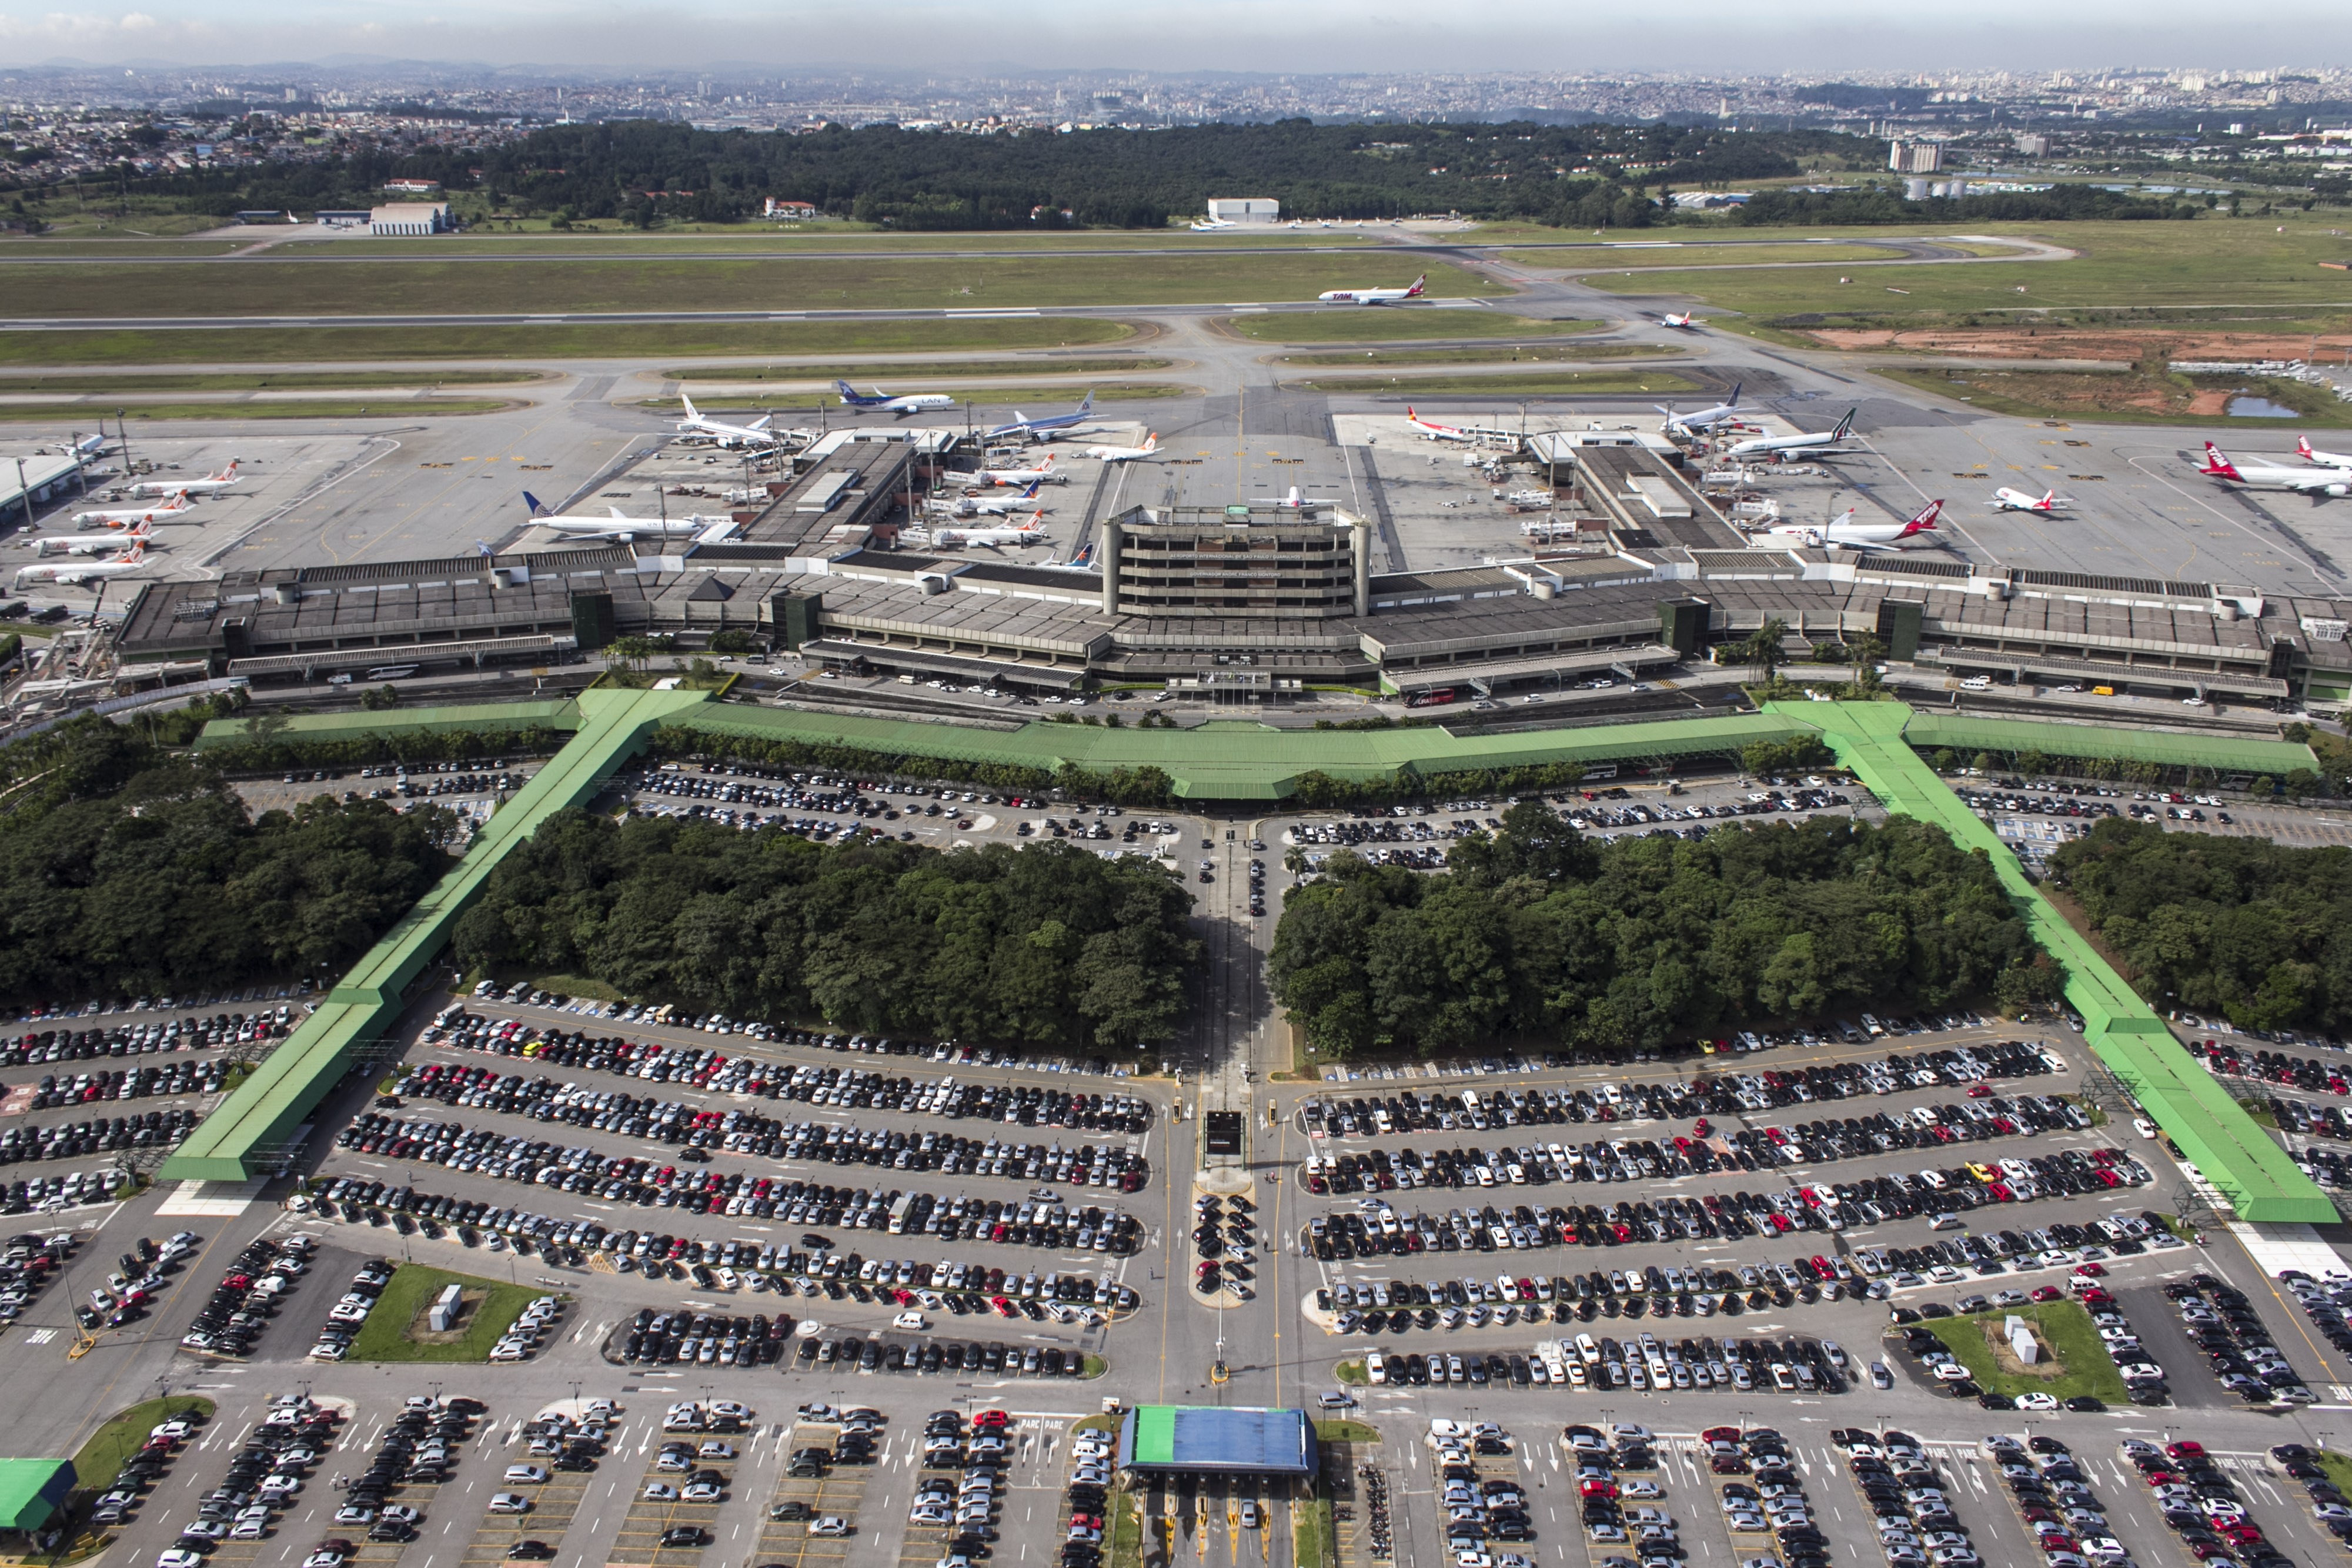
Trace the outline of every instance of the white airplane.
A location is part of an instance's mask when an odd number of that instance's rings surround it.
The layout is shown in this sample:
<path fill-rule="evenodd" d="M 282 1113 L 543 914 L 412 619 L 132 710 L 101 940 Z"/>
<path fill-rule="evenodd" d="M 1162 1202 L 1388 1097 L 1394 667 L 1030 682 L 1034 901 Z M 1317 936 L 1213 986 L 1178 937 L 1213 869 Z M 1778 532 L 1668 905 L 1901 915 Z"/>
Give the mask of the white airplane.
<path fill-rule="evenodd" d="M 2067 499 L 2056 497 L 2053 489 L 2039 498 L 2011 487 L 1999 487 L 1990 504 L 1996 511 L 2014 511 L 2050 514 L 2073 504 Z"/>
<path fill-rule="evenodd" d="M 1659 317 L 1660 324 L 1667 328 L 1696 330 L 1700 325 L 1693 311 L 1678 314 L 1666 312 Z"/>
<path fill-rule="evenodd" d="M 2314 496 L 2340 497 L 2352 495 L 2352 469 L 2321 466 L 2295 468 L 2235 464 L 2210 441 L 2204 444 L 2208 461 L 2199 473 L 2239 484 L 2260 486 L 2273 486 Z"/>
<path fill-rule="evenodd" d="M 1851 508 L 1826 525 L 1781 525 L 1749 535 L 1749 545 L 1769 548 L 1809 548 L 1873 553 L 1902 549 L 1902 541 L 1933 532 L 1943 501 L 1939 499 L 1930 502 L 1922 511 L 1903 523 L 1865 524 L 1853 522 L 1854 513 Z"/>
<path fill-rule="evenodd" d="M 1735 444 L 1717 455 L 1723 458 L 1739 458 L 1759 455 L 1776 455 L 1800 452 L 1821 451 L 1841 445 L 1849 435 L 1858 409 L 1850 408 L 1831 432 L 1786 437 L 1760 437 Z"/>
<path fill-rule="evenodd" d="M 870 396 L 857 393 L 848 382 L 837 380 L 835 385 L 843 405 L 861 411 L 887 412 L 902 418 L 909 413 L 921 411 L 953 408 L 957 400 L 945 393 L 889 395 L 877 386 Z"/>
<path fill-rule="evenodd" d="M 1366 305 L 1380 305 L 1396 303 L 1422 297 L 1425 287 L 1425 273 L 1408 287 L 1402 288 L 1378 288 L 1325 291 L 1318 296 L 1318 302 Z"/>
<path fill-rule="evenodd" d="M 2341 455 L 2319 451 L 2313 448 L 2306 436 L 2299 436 L 2296 453 L 2309 462 L 2335 468 L 2352 468 L 2352 455 Z"/>
<path fill-rule="evenodd" d="M 1158 447 L 1156 432 L 1148 433 L 1146 442 L 1140 446 L 1099 445 L 1087 449 L 1083 455 L 1106 463 L 1119 463 L 1139 460 L 1156 460 L 1162 455 Z"/>
<path fill-rule="evenodd" d="M 193 509 L 190 498 L 184 495 L 175 495 L 168 503 L 137 507 L 91 510 L 74 514 L 70 520 L 76 528 L 124 528 L 140 524 L 180 519 Z"/>
<path fill-rule="evenodd" d="M 53 550 L 73 555 L 90 555 L 122 552 L 152 538 L 152 523 L 139 523 L 121 535 L 110 532 L 81 533 L 39 537 L 30 540 L 37 556 L 48 556 Z"/>
<path fill-rule="evenodd" d="M 19 568 L 16 575 L 16 585 L 20 587 L 28 582 L 43 582 L 64 585 L 77 585 L 135 572 L 151 563 L 145 554 L 145 540 L 139 540 L 128 553 L 113 560 L 89 563 L 67 562 L 55 565 L 29 565 Z"/>
<path fill-rule="evenodd" d="M 142 481 L 129 487 L 132 495 L 167 497 L 176 494 L 194 495 L 209 493 L 228 488 L 236 483 L 238 460 L 233 458 L 222 471 L 195 479 L 157 480 Z"/>
<path fill-rule="evenodd" d="M 1672 405 L 1654 405 L 1654 409 L 1665 416 L 1664 426 L 1666 430 L 1681 429 L 1686 432 L 1705 431 L 1721 423 L 1735 423 L 1740 412 L 1739 403 L 1743 382 L 1737 382 L 1727 403 L 1685 414 L 1677 414 Z"/>
<path fill-rule="evenodd" d="M 1282 508 L 1305 512 L 1339 505 L 1336 498 L 1305 497 L 1298 486 L 1293 486 L 1284 497 L 1259 497 L 1251 498 L 1253 505 L 1268 505 Z"/>
<path fill-rule="evenodd" d="M 102 433 L 81 437 L 78 433 L 66 440 L 56 443 L 59 455 L 81 457 L 93 457 L 106 454 L 108 437 Z"/>
<path fill-rule="evenodd" d="M 1036 501 L 1040 480 L 1032 482 L 1016 496 L 1006 497 L 966 497 L 928 501 L 925 507 L 935 515 L 960 517 L 981 516 L 1007 516 L 1016 511 L 1028 510 L 1041 513 L 1047 508 Z"/>
<path fill-rule="evenodd" d="M 1034 517 L 1025 525 L 978 528 L 942 528 L 931 530 L 929 537 L 933 546 L 955 545 L 995 549 L 1048 543 L 1040 518 Z"/>
<path fill-rule="evenodd" d="M 675 426 L 680 433 L 710 435 L 722 446 L 751 445 L 772 445 L 779 437 L 772 428 L 773 414 L 763 415 L 749 425 L 740 425 L 701 416 L 688 396 L 681 392 L 681 402 L 687 416 Z"/>
<path fill-rule="evenodd" d="M 1094 393 L 1090 390 L 1071 413 L 1032 420 L 1016 408 L 1014 422 L 991 430 L 986 434 L 990 439 L 1015 435 L 1034 437 L 1046 432 L 1065 431 L 1093 418 L 1092 401 Z"/>
<path fill-rule="evenodd" d="M 1093 546 L 1091 542 L 1079 550 L 1068 562 L 1049 561 L 1039 564 L 1042 569 L 1057 570 L 1092 572 L 1097 570 L 1092 559 Z"/>
<path fill-rule="evenodd" d="M 1227 220 L 1211 220 L 1193 221 L 1190 225 L 1192 232 L 1215 232 L 1228 229 L 1237 226 L 1234 222 Z"/>
<path fill-rule="evenodd" d="M 616 507 L 608 508 L 609 515 L 601 518 L 593 514 L 556 515 L 527 490 L 522 496 L 530 510 L 531 523 L 567 537 L 628 538 L 639 533 L 661 537 L 696 535 L 726 518 L 692 515 L 670 517 L 631 518 Z"/>
<path fill-rule="evenodd" d="M 1055 469 L 1055 455 L 1049 451 L 1041 463 L 1034 466 L 1002 469 L 982 468 L 971 477 L 973 481 L 984 486 L 1013 486 L 1033 487 L 1046 482 L 1066 484 L 1067 476 Z"/>
<path fill-rule="evenodd" d="M 1469 442 L 1477 439 L 1474 433 L 1459 428 L 1420 420 L 1412 406 L 1408 405 L 1407 414 L 1409 426 L 1432 440 Z"/>

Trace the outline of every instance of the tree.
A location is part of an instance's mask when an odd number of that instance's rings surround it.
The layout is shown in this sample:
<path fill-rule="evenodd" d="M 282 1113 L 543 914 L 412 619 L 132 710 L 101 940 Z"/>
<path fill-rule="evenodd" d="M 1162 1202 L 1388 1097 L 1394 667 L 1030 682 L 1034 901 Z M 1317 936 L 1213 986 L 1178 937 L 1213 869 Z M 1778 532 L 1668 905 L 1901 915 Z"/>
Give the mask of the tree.
<path fill-rule="evenodd" d="M 1779 617 L 1767 617 L 1754 632 L 1733 648 L 1738 662 L 1747 665 L 1759 683 L 1769 683 L 1786 657 L 1784 643 L 1788 633 L 1787 622 Z"/>
<path fill-rule="evenodd" d="M 608 662 L 618 662 L 633 673 L 640 673 L 656 650 L 653 643 L 644 636 L 629 635 L 615 638 L 604 650 Z"/>

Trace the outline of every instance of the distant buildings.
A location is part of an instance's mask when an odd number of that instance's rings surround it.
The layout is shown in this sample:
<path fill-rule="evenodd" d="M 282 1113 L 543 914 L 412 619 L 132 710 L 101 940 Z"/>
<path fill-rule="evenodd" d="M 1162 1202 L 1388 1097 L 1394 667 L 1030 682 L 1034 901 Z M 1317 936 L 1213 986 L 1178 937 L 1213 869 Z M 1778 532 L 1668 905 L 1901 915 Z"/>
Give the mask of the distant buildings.
<path fill-rule="evenodd" d="M 373 235 L 421 236 L 452 232 L 455 227 L 448 203 L 411 203 L 376 206 L 370 211 L 370 231 Z"/>
<path fill-rule="evenodd" d="M 399 195 L 431 196 L 443 190 L 439 181 L 410 178 L 388 180 L 383 187 L 385 192 Z"/>
<path fill-rule="evenodd" d="M 1945 147 L 1940 141 L 1905 141 L 1897 140 L 1891 142 L 1888 168 L 1895 172 L 1916 174 L 1937 172 L 1942 171 Z"/>
<path fill-rule="evenodd" d="M 1278 200 L 1264 198 L 1222 199 L 1211 198 L 1207 204 L 1209 221 L 1218 223 L 1248 224 L 1273 224 L 1279 220 L 1280 205 Z"/>
<path fill-rule="evenodd" d="M 812 204 L 801 201 L 767 198 L 763 207 L 763 217 L 773 220 L 813 220 L 821 215 L 818 209 Z"/>
<path fill-rule="evenodd" d="M 2051 145 L 2049 136 L 2042 133 L 2020 131 L 2013 136 L 2013 150 L 2021 156 L 2035 158 L 2047 156 Z"/>

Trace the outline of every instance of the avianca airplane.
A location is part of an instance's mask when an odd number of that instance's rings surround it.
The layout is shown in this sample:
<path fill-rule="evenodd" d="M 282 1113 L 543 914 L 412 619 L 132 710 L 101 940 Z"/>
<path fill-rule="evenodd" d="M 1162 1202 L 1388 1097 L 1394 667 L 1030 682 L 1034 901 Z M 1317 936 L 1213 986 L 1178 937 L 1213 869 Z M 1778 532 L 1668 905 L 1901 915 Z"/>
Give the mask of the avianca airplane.
<path fill-rule="evenodd" d="M 687 416 L 676 425 L 681 433 L 705 434 L 714 437 L 721 446 L 748 445 L 772 445 L 778 438 L 771 427 L 773 414 L 762 415 L 748 426 L 730 423 L 700 415 L 688 396 L 681 392 L 681 402 Z"/>
<path fill-rule="evenodd" d="M 144 481 L 131 486 L 131 493 L 138 496 L 168 497 L 176 494 L 202 494 L 228 488 L 236 482 L 237 460 L 233 459 L 222 471 L 195 479 L 153 480 Z"/>
<path fill-rule="evenodd" d="M 2071 501 L 2054 497 L 2054 489 L 2041 497 L 2032 497 L 2030 494 L 2010 487 L 1999 487 L 1990 504 L 1996 511 L 2015 511 L 2050 514 L 2062 507 L 2071 507 Z"/>
<path fill-rule="evenodd" d="M 36 538 L 32 542 L 37 556 L 46 556 L 56 550 L 73 555 L 90 555 L 122 551 L 142 543 L 152 536 L 152 522 L 141 522 L 120 536 L 110 533 L 81 533 Z"/>
<path fill-rule="evenodd" d="M 145 554 L 145 541 L 137 541 L 128 553 L 112 560 L 91 563 L 67 562 L 55 565 L 29 564 L 18 569 L 15 580 L 19 587 L 29 581 L 68 585 L 76 585 L 138 571 L 150 563 Z"/>
<path fill-rule="evenodd" d="M 1318 302 L 1370 305 L 1391 304 L 1423 297 L 1425 286 L 1425 273 L 1407 287 L 1325 291 L 1318 296 Z"/>
<path fill-rule="evenodd" d="M 1006 546 L 1024 546 L 1050 542 L 1044 534 L 1041 519 L 1033 517 L 1029 522 L 1018 527 L 1010 526 L 982 528 L 940 528 L 930 531 L 930 540 L 936 546 L 960 545 L 968 547 L 976 546 L 995 549 Z"/>
<path fill-rule="evenodd" d="M 844 405 L 862 411 L 888 412 L 901 418 L 915 412 L 955 407 L 955 398 L 945 393 L 889 395 L 877 386 L 872 395 L 858 394 L 846 381 L 836 381 L 835 385 Z"/>
<path fill-rule="evenodd" d="M 2212 443 L 2206 442 L 2207 464 L 2198 471 L 2204 475 L 2243 485 L 2278 487 L 2314 496 L 2339 497 L 2352 495 L 2352 469 L 2326 466 L 2301 468 L 2236 465 Z"/>
<path fill-rule="evenodd" d="M 2336 468 L 2352 468 L 2352 455 L 2341 455 L 2314 450 L 2305 435 L 2298 438 L 2297 454 L 2309 462 Z"/>
<path fill-rule="evenodd" d="M 1409 426 L 1432 440 L 1469 442 L 1477 439 L 1474 434 L 1463 429 L 1420 420 L 1412 406 L 1408 405 L 1407 414 Z"/>
<path fill-rule="evenodd" d="M 188 497 L 175 494 L 169 503 L 139 507 L 84 511 L 72 515 L 71 521 L 76 528 L 122 528 L 139 524 L 178 519 L 193 509 Z"/>
<path fill-rule="evenodd" d="M 1101 445 L 1088 448 L 1084 455 L 1106 463 L 1119 463 L 1137 460 L 1156 460 L 1160 455 L 1158 447 L 1156 432 L 1148 434 L 1146 442 L 1140 446 Z"/>
<path fill-rule="evenodd" d="M 1779 455 L 1801 452 L 1818 451 L 1840 445 L 1849 436 L 1858 408 L 1850 408 L 1832 431 L 1788 437 L 1761 437 L 1738 443 L 1723 450 L 1718 455 L 1725 458 L 1738 458 L 1759 455 Z"/>
<path fill-rule="evenodd" d="M 1786 549 L 1791 546 L 1874 553 L 1901 549 L 1903 541 L 1933 532 L 1943 501 L 1937 498 L 1905 523 L 1858 524 L 1851 508 L 1826 525 L 1783 525 L 1749 535 L 1750 545 Z"/>

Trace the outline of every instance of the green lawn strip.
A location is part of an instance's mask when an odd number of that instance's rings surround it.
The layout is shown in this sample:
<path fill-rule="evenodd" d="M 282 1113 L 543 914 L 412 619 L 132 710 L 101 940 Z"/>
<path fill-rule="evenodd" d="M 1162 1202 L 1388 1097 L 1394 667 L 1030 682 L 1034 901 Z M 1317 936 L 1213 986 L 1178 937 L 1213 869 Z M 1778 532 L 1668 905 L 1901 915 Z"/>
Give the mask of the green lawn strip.
<path fill-rule="evenodd" d="M 2352 1487 L 2352 1457 L 2323 1448 L 2315 1451 L 2314 1462 L 2326 1472 L 2327 1479 L 2341 1490 Z"/>
<path fill-rule="evenodd" d="M 354 401 L 307 401 L 280 402 L 156 403 L 125 405 L 143 420 L 248 420 L 352 418 L 402 419 L 493 413 L 520 405 L 506 400 L 431 399 L 404 399 L 363 404 Z M 69 418 L 85 405 L 0 405 L 0 423 L 50 423 Z"/>
<path fill-rule="evenodd" d="M 1597 235 L 1590 229 L 1564 229 L 1521 224 L 1484 225 L 1465 235 L 1446 237 L 1480 247 L 1500 244 L 1570 244 L 1666 242 L 1686 246 L 1738 241 L 1804 242 L 1817 240 L 1843 240 L 1876 244 L 1895 240 L 1919 240 L 1968 248 L 1921 225 L 1875 225 L 1752 226 L 1737 224 L 1727 213 L 1718 217 L 1673 224 L 1648 230 Z M 1971 222 L 1958 225 L 1977 235 L 2051 238 L 2075 225 Z"/>
<path fill-rule="evenodd" d="M 2031 419 L 2059 419 L 2073 422 L 2174 426 L 2205 421 L 2206 416 L 2191 414 L 2184 405 L 2167 409 L 2102 409 L 2075 402 L 2016 396 L 2013 392 L 2033 391 L 2032 377 L 2098 375 L 2112 380 L 2118 387 L 2159 385 L 2137 371 L 2090 372 L 2031 369 L 1992 371 L 1957 367 L 1948 371 L 1930 368 L 1888 368 L 1874 370 L 1874 375 L 1993 413 Z M 2299 382 L 2253 378 L 2199 378 L 2201 384 L 2218 381 L 2301 412 L 2296 419 L 2240 421 L 2235 427 L 2252 431 L 2321 428 L 2352 428 L 2352 407 L 2321 390 Z"/>
<path fill-rule="evenodd" d="M 1106 344 L 1135 336 L 1135 327 L 1121 321 L 1064 318 L 689 324 L 646 323 L 337 328 L 265 328 L 0 332 L 0 365 L 71 365 L 304 361 L 665 358 L 676 356 L 1044 349 Z"/>
<path fill-rule="evenodd" d="M 646 257 L 565 262 L 530 260 L 314 262 L 303 259 L 202 267 L 171 264 L 27 267 L 9 275 L 11 311 L 37 317 L 119 316 L 128 308 L 163 317 L 483 313 L 973 308 L 1213 303 L 1234 299 L 1312 299 L 1319 291 L 1361 285 L 1362 263 L 1330 255 L 1270 252 L 1236 254 L 1047 256 L 980 258 L 913 256 L 876 260 L 788 256 L 707 259 Z M 1427 268 L 1432 290 L 1452 296 L 1503 294 L 1505 285 L 1454 267 L 1436 263 Z"/>
<path fill-rule="evenodd" d="M 1772 264 L 1902 259 L 1904 252 L 1889 246 L 1856 244 L 1694 244 L 1683 242 L 1655 248 L 1616 247 L 1502 253 L 1502 260 L 1534 268 L 1586 271 L 1677 267 L 1759 266 Z"/>
<path fill-rule="evenodd" d="M 1334 1559 L 1334 1537 L 1331 1505 L 1318 1479 L 1312 1498 L 1293 1503 L 1294 1540 L 1294 1563 L 1297 1568 L 1326 1568 Z"/>
<path fill-rule="evenodd" d="M 1516 394 L 1544 395 L 1549 394 L 1679 393 L 1697 390 L 1697 382 L 1669 371 L 1601 371 L 1589 373 L 1558 372 L 1539 375 L 1441 376 L 1381 379 L 1373 377 L 1326 378 L 1291 383 L 1305 390 L 1328 393 L 1363 395 L 1384 393 L 1426 396 L 1462 393 L 1487 396 Z"/>
<path fill-rule="evenodd" d="M 1361 1385 L 1369 1384 L 1369 1375 L 1364 1360 L 1360 1358 L 1339 1361 L 1334 1366 L 1334 1377 L 1342 1384 Z"/>
<path fill-rule="evenodd" d="M 2116 1406 L 2128 1402 L 2128 1394 L 2112 1359 L 2083 1305 L 2073 1301 L 2052 1301 L 1993 1312 L 1925 1321 L 1924 1326 L 1945 1343 L 1984 1391 L 2011 1395 L 2040 1391 L 2062 1399 L 2087 1394 Z M 1980 1324 L 1989 1321 L 1997 1325 L 2007 1315 L 2018 1315 L 2036 1323 L 2043 1339 L 2065 1370 L 2062 1375 L 2050 1379 L 2006 1375 L 1999 1372 Z"/>
<path fill-rule="evenodd" d="M 1134 357 L 1097 359 L 1074 357 L 999 361 L 886 361 L 758 365 L 700 364 L 675 367 L 658 372 L 662 379 L 679 382 L 716 381 L 732 382 L 772 381 L 866 380 L 870 378 L 1020 376 L 1137 373 L 1166 370 L 1178 362 L 1169 359 Z"/>
<path fill-rule="evenodd" d="M 269 373 L 143 374 L 0 376 L 0 393 L 21 394 L 47 393 L 146 394 L 162 392 L 373 389 L 530 383 L 552 378 L 527 370 L 427 370 L 414 371 L 308 371 Z"/>
<path fill-rule="evenodd" d="M 1364 307 L 1335 307 L 1328 310 L 1255 313 L 1221 319 L 1221 324 L 1244 338 L 1274 343 L 1380 342 L 1437 339 L 1545 338 L 1591 330 L 1604 323 L 1588 319 L 1545 320 L 1496 312 L 1454 308 Z"/>
<path fill-rule="evenodd" d="M 96 1490 L 112 1479 L 131 1455 L 144 1446 L 151 1429 L 172 1416 L 194 1412 L 208 1420 L 215 1411 L 215 1402 L 206 1397 L 183 1395 L 150 1400 L 135 1405 L 104 1423 L 79 1447 L 73 1458 L 78 1487 Z"/>
<path fill-rule="evenodd" d="M 1368 1424 L 1349 1419 L 1318 1420 L 1314 1423 L 1318 1442 L 1377 1443 L 1381 1440 L 1378 1431 Z"/>
<path fill-rule="evenodd" d="M 1678 355 L 1689 351 L 1683 343 L 1594 343 L 1580 345 L 1570 340 L 1487 348 L 1456 347 L 1417 350 L 1395 350 L 1288 354 L 1276 361 L 1279 364 L 1338 370 L 1371 366 L 1440 364 L 1538 363 L 1549 361 L 1574 363 L 1619 359 L 1635 359 Z"/>
<path fill-rule="evenodd" d="M 491 1348 L 531 1301 L 543 1292 L 534 1289 L 485 1280 L 405 1262 L 398 1268 L 355 1338 L 348 1359 L 354 1362 L 486 1362 Z M 421 1343 L 409 1337 L 409 1329 L 444 1288 L 454 1282 L 469 1292 L 478 1289 L 488 1291 L 460 1339 L 447 1343 Z"/>
<path fill-rule="evenodd" d="M 1012 386 L 1007 385 L 946 387 L 909 382 L 902 387 L 894 383 L 891 390 L 945 393 L 959 402 L 991 405 L 1004 404 L 1017 397 L 1044 403 L 1061 397 L 1074 402 L 1090 390 L 1097 404 L 1153 400 L 1200 394 L 1198 388 L 1177 382 L 1105 382 L 1087 387 L 1074 382 L 1066 387 Z M 820 406 L 839 411 L 837 397 L 831 392 L 724 393 L 724 411 L 733 413 L 760 410 L 814 412 Z M 674 397 L 643 399 L 635 405 L 645 409 L 675 411 L 678 406 Z"/>

